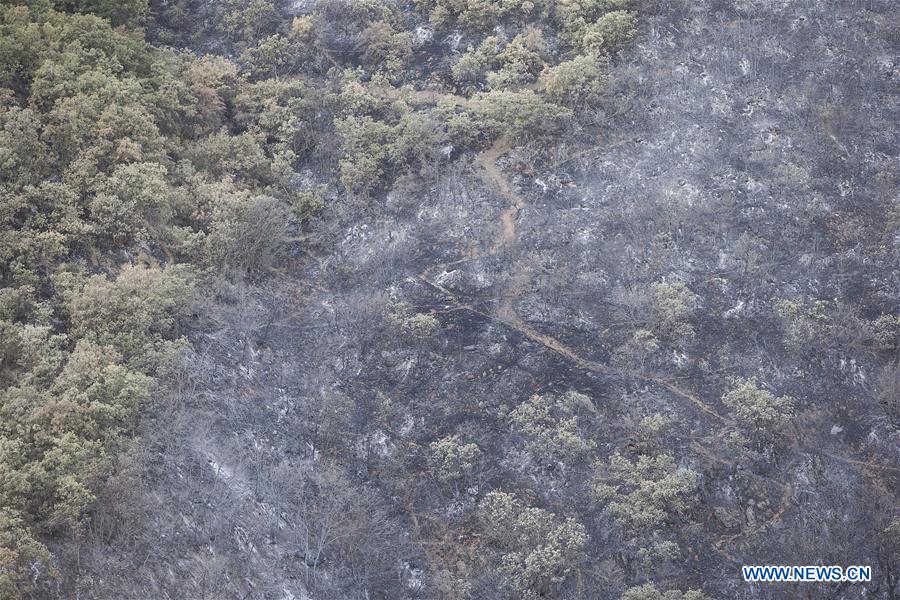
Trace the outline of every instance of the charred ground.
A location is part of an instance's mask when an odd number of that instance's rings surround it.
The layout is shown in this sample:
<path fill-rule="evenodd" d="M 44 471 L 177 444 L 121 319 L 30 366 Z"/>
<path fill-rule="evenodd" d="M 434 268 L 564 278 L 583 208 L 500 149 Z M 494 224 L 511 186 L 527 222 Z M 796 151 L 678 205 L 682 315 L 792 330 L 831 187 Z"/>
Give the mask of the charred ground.
<path fill-rule="evenodd" d="M 603 94 L 558 133 L 519 141 L 503 134 L 480 150 L 453 150 L 435 167 L 406 175 L 364 203 L 352 195 L 335 195 L 270 274 L 211 284 L 190 328 L 191 348 L 171 376 L 170 393 L 146 407 L 137 459 L 99 494 L 115 525 L 81 546 L 56 593 L 64 597 L 279 598 L 660 598 L 665 590 L 701 590 L 710 598 L 896 598 L 900 593 L 898 316 L 898 59 L 900 23 L 890 1 L 662 2 L 639 7 L 637 36 L 614 56 Z M 741 564 L 872 564 L 876 579 L 864 586 L 748 586 L 738 578 Z M 445 91 L 405 94 L 407 103 L 427 111 L 441 100 Z M 455 55 L 450 37 L 428 46 L 436 60 Z M 59 547 L 65 561 L 73 561 L 71 546 Z"/>

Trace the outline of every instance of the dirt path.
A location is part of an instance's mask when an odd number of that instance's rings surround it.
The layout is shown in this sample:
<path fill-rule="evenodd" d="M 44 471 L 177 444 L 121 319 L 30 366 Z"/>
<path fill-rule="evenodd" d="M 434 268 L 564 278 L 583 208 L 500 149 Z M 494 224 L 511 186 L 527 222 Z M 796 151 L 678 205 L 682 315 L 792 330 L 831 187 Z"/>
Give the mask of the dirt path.
<path fill-rule="evenodd" d="M 493 313 L 486 312 L 460 300 L 455 293 L 431 279 L 435 271 L 490 255 L 495 255 L 518 242 L 518 217 L 527 204 L 524 197 L 518 193 L 497 164 L 502 157 L 513 149 L 512 140 L 501 136 L 489 148 L 476 155 L 475 162 L 481 167 L 484 178 L 508 204 L 499 212 L 497 232 L 487 250 L 476 247 L 468 252 L 466 258 L 450 262 L 433 264 L 418 275 L 419 279 L 445 296 L 456 309 L 468 311 L 499 322 L 587 371 L 610 374 L 615 372 L 611 367 L 585 358 L 553 336 L 542 333 L 521 319 L 515 309 L 514 303 L 524 292 L 531 280 L 531 267 L 524 261 L 512 261 L 513 269 L 500 295 L 501 299 Z M 793 504 L 794 489 L 791 485 L 760 475 L 752 475 L 775 486 L 780 492 L 779 503 L 768 518 L 738 532 L 718 537 L 713 543 L 713 548 L 729 560 L 738 561 L 729 549 L 742 539 L 764 531 L 778 523 Z M 688 401 L 712 420 L 726 426 L 736 426 L 734 419 L 720 413 L 694 393 L 665 378 L 640 375 L 643 380 L 667 391 L 677 397 Z M 378 90 L 386 97 L 406 100 L 416 104 L 433 104 L 441 100 L 460 106 L 466 106 L 469 100 L 460 96 L 429 91 L 401 90 Z M 804 448 L 814 454 L 818 453 L 843 462 L 871 466 L 867 463 L 821 450 L 817 452 Z M 704 448 L 701 454 L 711 461 L 735 468 L 735 462 L 712 454 Z M 640 141 L 630 139 L 615 145 Z"/>

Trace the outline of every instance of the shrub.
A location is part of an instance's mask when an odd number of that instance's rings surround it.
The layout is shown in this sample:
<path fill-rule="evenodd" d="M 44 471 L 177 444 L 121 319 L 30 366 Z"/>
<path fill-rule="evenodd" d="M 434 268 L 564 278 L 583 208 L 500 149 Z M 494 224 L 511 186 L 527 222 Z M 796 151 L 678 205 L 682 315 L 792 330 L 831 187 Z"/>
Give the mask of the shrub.
<path fill-rule="evenodd" d="M 392 306 L 388 315 L 389 320 L 405 334 L 420 338 L 425 338 L 430 336 L 436 331 L 439 326 L 439 321 L 433 315 L 415 312 L 407 303 L 397 303 Z"/>
<path fill-rule="evenodd" d="M 529 14 L 535 7 L 535 3 L 531 0 L 436 0 L 430 15 L 431 22 L 442 25 L 453 19 L 457 19 L 465 26 L 481 30 L 493 28 L 498 20 L 516 14 Z"/>
<path fill-rule="evenodd" d="M 594 449 L 596 444 L 591 440 L 583 439 L 579 434 L 576 412 L 579 405 L 590 402 L 588 397 L 576 392 L 569 392 L 561 396 L 543 395 L 534 395 L 510 412 L 509 419 L 513 427 L 525 436 L 529 450 L 535 458 L 543 463 L 572 463 L 580 456 Z"/>
<path fill-rule="evenodd" d="M 788 396 L 775 397 L 772 393 L 759 387 L 755 376 L 748 379 L 738 378 L 731 380 L 731 389 L 722 396 L 722 400 L 725 405 L 732 409 L 740 420 L 758 430 L 778 428 L 788 423 L 794 414 L 794 400 Z"/>
<path fill-rule="evenodd" d="M 408 32 L 396 32 L 386 21 L 374 21 L 362 32 L 362 38 L 365 48 L 363 59 L 368 65 L 376 70 L 382 70 L 390 74 L 396 74 L 407 64 L 412 55 L 412 34 Z"/>
<path fill-rule="evenodd" d="M 610 52 L 631 38 L 635 33 L 635 15 L 629 11 L 620 10 L 606 13 L 594 23 L 585 27 L 581 36 L 581 45 L 583 50 L 588 53 Z"/>
<path fill-rule="evenodd" d="M 191 62 L 185 67 L 184 76 L 190 87 L 196 99 L 196 108 L 202 131 L 208 134 L 217 130 L 222 126 L 226 109 L 230 106 L 238 92 L 241 83 L 237 65 L 225 58 L 216 56 L 205 56 Z"/>
<path fill-rule="evenodd" d="M 481 452 L 477 445 L 473 443 L 463 444 L 459 435 L 450 435 L 430 444 L 428 459 L 429 470 L 435 478 L 442 482 L 451 482 L 461 478 L 472 470 L 480 457 Z"/>
<path fill-rule="evenodd" d="M 396 117 L 389 121 L 377 119 L 367 115 L 360 116 L 352 115 L 335 119 L 335 127 L 343 139 L 345 154 L 340 162 L 342 183 L 350 191 L 364 195 L 370 193 L 391 176 L 396 176 L 421 163 L 437 146 L 438 134 L 437 124 L 421 113 L 410 110 L 404 103 L 396 103 Z"/>
<path fill-rule="evenodd" d="M 271 172 L 267 158 L 258 140 L 249 133 L 233 135 L 224 129 L 197 142 L 190 150 L 189 154 L 196 167 L 206 172 L 213 178 L 219 179 L 229 176 L 248 181 L 267 181 L 271 179 Z"/>
<path fill-rule="evenodd" d="M 651 284 L 650 324 L 654 335 L 664 342 L 677 345 L 690 345 L 695 337 L 694 329 L 688 321 L 690 315 L 697 300 L 697 296 L 681 282 L 669 283 L 658 282 Z"/>
<path fill-rule="evenodd" d="M 685 511 L 691 502 L 691 496 L 698 479 L 697 473 L 689 469 L 677 467 L 674 458 L 667 453 L 656 456 L 639 456 L 634 463 L 616 452 L 607 462 L 596 465 L 593 493 L 598 500 L 609 502 L 609 507 L 623 529 L 632 534 L 658 527 L 674 514 Z"/>
<path fill-rule="evenodd" d="M 496 67 L 498 63 L 498 58 L 503 42 L 499 36 L 487 36 L 477 48 L 469 48 L 450 69 L 455 82 L 464 88 L 474 87 L 481 82 L 488 71 Z"/>
<path fill-rule="evenodd" d="M 100 274 L 89 278 L 81 290 L 75 293 L 68 303 L 73 334 L 99 346 L 110 346 L 120 353 L 127 364 L 151 372 L 162 366 L 179 344 L 172 341 L 176 336 L 178 319 L 186 306 L 192 287 L 189 271 L 183 268 L 154 269 L 137 266 L 126 267 L 112 280 Z"/>
<path fill-rule="evenodd" d="M 149 9 L 147 0 L 52 0 L 52 5 L 55 9 L 63 11 L 72 10 L 83 13 L 91 13 L 107 19 L 114 25 L 139 26 L 144 20 Z"/>
<path fill-rule="evenodd" d="M 546 69 L 541 75 L 541 87 L 551 100 L 562 105 L 572 107 L 585 105 L 596 99 L 606 82 L 605 69 L 608 61 L 595 54 L 578 55 L 572 60 L 564 61 L 553 67 Z"/>
<path fill-rule="evenodd" d="M 291 200 L 291 209 L 295 217 L 299 221 L 306 221 L 315 217 L 324 207 L 324 200 L 322 192 L 319 188 L 314 190 L 299 191 L 295 192 Z"/>
<path fill-rule="evenodd" d="M 0 502 L 0 597 L 9 598 L 25 597 L 30 591 L 35 574 L 47 569 L 51 558 L 48 549 L 33 537 L 28 525 L 22 517 L 6 507 L 6 502 Z M 4 463 L 0 461 L 0 470 Z"/>
<path fill-rule="evenodd" d="M 313 146 L 312 127 L 316 118 L 314 105 L 310 102 L 310 93 L 301 81 L 293 80 L 265 80 L 245 87 L 234 101 L 236 114 L 235 121 L 245 130 L 258 132 L 265 153 L 270 157 L 288 154 L 295 160 L 301 157 Z"/>
<path fill-rule="evenodd" d="M 471 110 L 481 122 L 484 128 L 490 131 L 520 139 L 529 135 L 538 135 L 552 132 L 571 116 L 571 111 L 544 100 L 531 90 L 515 91 L 494 90 L 489 92 L 475 94 L 470 103 Z"/>
<path fill-rule="evenodd" d="M 522 85 L 534 81 L 538 73 L 543 69 L 549 49 L 541 31 L 535 27 L 530 27 L 518 35 L 497 54 L 496 61 L 500 68 L 497 72 L 489 74 L 487 78 L 488 85 L 492 89 L 501 89 L 506 87 Z"/>
<path fill-rule="evenodd" d="M 275 34 L 262 39 L 255 45 L 247 48 L 240 56 L 240 62 L 246 71 L 254 78 L 273 77 L 277 79 L 279 75 L 283 76 L 293 70 L 293 48 L 288 38 L 279 34 Z"/>
<path fill-rule="evenodd" d="M 247 42 L 257 39 L 266 33 L 272 33 L 280 18 L 278 11 L 273 0 L 226 0 L 224 8 L 222 25 L 225 32 L 229 34 L 233 40 L 240 42 Z"/>
<path fill-rule="evenodd" d="M 97 184 L 97 192 L 90 204 L 90 217 L 103 241 L 108 244 L 121 244 L 134 240 L 146 241 L 160 237 L 172 218 L 177 201 L 175 197 L 177 192 L 168 184 L 166 168 L 154 163 L 134 163 L 119 166 L 108 176 Z"/>
<path fill-rule="evenodd" d="M 502 548 L 500 571 L 506 578 L 509 585 L 525 598 L 534 598 L 550 596 L 553 590 L 566 580 L 581 557 L 588 539 L 583 525 L 572 519 L 560 519 L 548 511 L 538 508 L 525 506 L 518 498 L 505 492 L 493 491 L 486 495 L 479 505 L 479 512 L 487 536 Z"/>
<path fill-rule="evenodd" d="M 653 584 L 648 583 L 637 587 L 628 588 L 622 596 L 620 600 L 707 600 L 707 596 L 702 592 L 698 590 L 691 590 L 684 592 L 677 590 L 661 591 Z"/>

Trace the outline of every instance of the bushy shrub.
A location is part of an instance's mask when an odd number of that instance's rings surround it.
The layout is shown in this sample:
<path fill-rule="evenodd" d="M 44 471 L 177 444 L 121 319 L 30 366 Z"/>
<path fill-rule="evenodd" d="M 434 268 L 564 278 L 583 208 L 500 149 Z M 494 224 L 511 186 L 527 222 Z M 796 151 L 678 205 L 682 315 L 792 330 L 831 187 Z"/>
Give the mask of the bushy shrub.
<path fill-rule="evenodd" d="M 190 150 L 191 159 L 197 167 L 216 179 L 228 176 L 249 181 L 268 181 L 271 177 L 269 162 L 258 140 L 249 133 L 234 135 L 223 129 L 197 142 Z"/>
<path fill-rule="evenodd" d="M 628 11 L 620 10 L 607 13 L 595 22 L 585 27 L 581 35 L 581 47 L 587 53 L 594 53 L 609 52 L 630 39 L 635 33 L 635 15 Z"/>
<path fill-rule="evenodd" d="M 365 63 L 375 70 L 382 70 L 390 74 L 397 74 L 408 62 L 412 55 L 412 34 L 408 32 L 396 32 L 386 21 L 374 21 L 362 32 L 362 38 L 365 49 L 363 56 Z"/>
<path fill-rule="evenodd" d="M 98 275 L 88 278 L 83 287 L 73 295 L 68 303 L 71 320 L 71 330 L 74 335 L 100 346 L 109 346 L 116 349 L 127 364 L 151 372 L 164 365 L 171 352 L 177 349 L 176 335 L 178 319 L 184 309 L 192 291 L 190 271 L 184 268 L 155 269 L 139 266 L 127 266 L 113 279 Z"/>
<path fill-rule="evenodd" d="M 349 86 L 355 90 L 345 100 L 357 110 L 346 110 L 347 116 L 335 118 L 335 128 L 343 140 L 344 156 L 340 161 L 341 181 L 348 190 L 362 195 L 369 194 L 386 180 L 400 175 L 417 165 L 434 152 L 439 135 L 438 125 L 428 115 L 412 110 L 402 101 L 394 103 L 386 116 L 383 111 L 373 110 L 377 105 L 357 82 L 350 82 Z"/>
<path fill-rule="evenodd" d="M 684 512 L 692 502 L 691 495 L 698 481 L 698 473 L 686 468 L 679 468 L 672 455 L 664 454 L 653 456 L 642 455 L 632 462 L 617 452 L 606 462 L 601 462 L 596 465 L 593 493 L 598 500 L 609 503 L 609 507 L 623 529 L 632 534 L 658 527 L 674 514 Z"/>
<path fill-rule="evenodd" d="M 737 417 L 743 422 L 758 430 L 777 428 L 786 424 L 794 415 L 794 400 L 788 396 L 775 397 L 772 393 L 759 387 L 756 378 L 752 377 L 747 379 L 737 378 L 731 381 L 730 389 L 722 397 L 723 403 L 734 411 Z"/>
<path fill-rule="evenodd" d="M 457 61 L 451 68 L 452 75 L 457 85 L 464 89 L 473 88 L 481 82 L 489 71 L 497 67 L 498 61 L 498 56 L 503 45 L 503 40 L 497 36 L 488 36 L 475 48 L 469 48 Z"/>
<path fill-rule="evenodd" d="M 177 201 L 175 196 L 178 192 L 169 185 L 166 168 L 154 163 L 133 163 L 117 167 L 96 185 L 96 193 L 89 205 L 91 219 L 102 242 L 110 244 L 121 244 L 136 240 L 147 241 L 154 238 L 159 238 L 172 219 Z"/>
<path fill-rule="evenodd" d="M 531 0 L 435 0 L 430 15 L 431 21 L 439 25 L 446 24 L 455 19 L 459 21 L 464 26 L 480 30 L 490 29 L 495 26 L 498 20 L 515 15 L 526 15 L 535 9 L 536 3 Z"/>
<path fill-rule="evenodd" d="M 572 114 L 570 110 L 547 101 L 531 90 L 517 91 L 496 90 L 475 94 L 470 103 L 470 108 L 485 129 L 499 135 L 507 135 L 518 140 L 530 135 L 537 135 L 549 133 L 559 128 Z"/>
<path fill-rule="evenodd" d="M 607 60 L 595 54 L 585 54 L 560 63 L 545 70 L 541 75 L 541 87 L 550 99 L 559 104 L 570 107 L 576 107 L 585 105 L 596 99 L 606 83 L 606 76 L 605 69 L 607 65 Z"/>
<path fill-rule="evenodd" d="M 458 480 L 467 474 L 473 469 L 481 454 L 480 450 L 475 443 L 463 443 L 459 435 L 451 435 L 431 443 L 429 447 L 428 463 L 430 471 L 435 478 L 442 482 L 452 482 Z"/>
<path fill-rule="evenodd" d="M 400 302 L 392 305 L 388 316 L 389 320 L 405 334 L 420 338 L 425 338 L 430 336 L 436 331 L 439 326 L 439 322 L 435 316 L 429 314 L 416 312 L 406 303 Z"/>
<path fill-rule="evenodd" d="M 556 396 L 548 394 L 532 396 L 509 413 L 510 424 L 525 436 L 530 451 L 541 463 L 575 463 L 579 457 L 595 448 L 595 444 L 592 440 L 586 439 L 579 433 L 577 410 L 579 406 L 590 402 L 589 398 L 577 392 L 569 392 L 560 396 Z"/>
<path fill-rule="evenodd" d="M 524 598 L 547 597 L 565 581 L 582 555 L 588 538 L 584 527 L 573 519 L 560 519 L 547 510 L 526 506 L 516 497 L 506 492 L 494 491 L 486 495 L 479 505 L 479 512 L 487 537 L 502 548 L 500 570 L 512 588 Z"/>
<path fill-rule="evenodd" d="M 676 590 L 661 591 L 653 584 L 649 583 L 639 586 L 630 588 L 622 595 L 621 600 L 707 600 L 707 596 L 702 592 L 698 590 L 690 590 L 683 592 Z"/>

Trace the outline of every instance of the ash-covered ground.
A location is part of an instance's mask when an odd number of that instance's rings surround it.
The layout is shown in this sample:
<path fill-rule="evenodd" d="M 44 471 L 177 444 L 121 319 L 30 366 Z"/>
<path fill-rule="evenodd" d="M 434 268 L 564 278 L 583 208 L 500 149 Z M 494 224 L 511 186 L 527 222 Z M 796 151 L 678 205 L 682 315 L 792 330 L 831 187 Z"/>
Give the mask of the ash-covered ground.
<path fill-rule="evenodd" d="M 525 536 L 513 542 L 485 532 L 483 502 L 499 490 L 553 522 L 576 521 L 586 534 L 578 554 L 540 593 L 547 598 L 618 598 L 628 589 L 651 583 L 663 590 L 701 589 L 709 598 L 895 598 L 900 596 L 898 346 L 898 157 L 900 21 L 889 0 L 675 1 L 644 8 L 637 38 L 614 58 L 603 102 L 557 139 L 467 154 L 442 166 L 436 182 L 409 176 L 363 210 L 333 206 L 314 231 L 315 251 L 297 250 L 280 273 L 258 284 L 224 287 L 211 299 L 217 318 L 200 321 L 171 396 L 152 408 L 143 426 L 146 461 L 133 467 L 141 486 L 107 489 L 138 519 L 112 537 L 117 554 L 102 548 L 83 557 L 85 597 L 224 598 L 514 598 L 509 566 L 546 541 Z M 740 578 L 741 564 L 871 564 L 875 575 L 869 584 L 747 585 Z M 723 398 L 743 381 L 791 404 L 787 417 L 753 420 Z M 470 461 L 451 450 L 452 476 L 441 476 L 436 442 L 447 439 L 478 446 Z M 688 472 L 692 478 L 685 494 L 666 488 Z M 622 517 L 623 505 L 662 514 Z M 633 466 L 629 476 L 611 467 L 615 456 Z M 662 456 L 674 463 L 641 466 L 641 458 Z M 535 394 L 550 403 L 529 406 Z"/>

